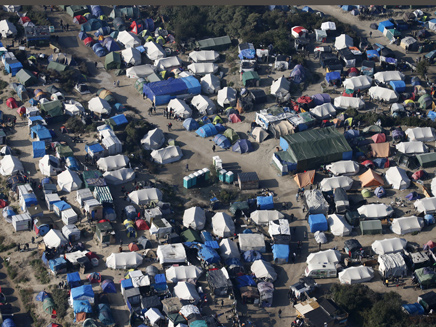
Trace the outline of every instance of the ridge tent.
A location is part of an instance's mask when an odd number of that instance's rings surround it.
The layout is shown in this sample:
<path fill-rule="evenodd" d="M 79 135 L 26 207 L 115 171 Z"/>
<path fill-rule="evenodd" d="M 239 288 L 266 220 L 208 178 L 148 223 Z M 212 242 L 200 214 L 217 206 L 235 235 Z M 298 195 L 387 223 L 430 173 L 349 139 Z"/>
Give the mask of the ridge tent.
<path fill-rule="evenodd" d="M 372 169 L 368 169 L 365 173 L 359 176 L 359 178 L 362 184 L 362 187 L 366 187 L 383 186 L 384 184 L 383 178 L 379 175 L 375 173 Z"/>
<path fill-rule="evenodd" d="M 324 104 L 314 107 L 316 108 L 310 109 L 310 111 L 311 115 L 320 120 L 332 118 L 332 117 L 336 116 L 336 110 L 331 103 L 325 103 Z"/>
<path fill-rule="evenodd" d="M 44 155 L 42 159 L 39 160 L 39 169 L 41 173 L 45 176 L 56 176 L 59 171 L 61 171 L 60 160 L 57 158 L 51 155 Z"/>
<path fill-rule="evenodd" d="M 436 153 L 432 152 L 433 153 L 428 153 L 416 155 L 416 157 L 421 167 L 424 168 L 432 167 L 436 166 Z"/>
<path fill-rule="evenodd" d="M 10 36 L 18 34 L 17 33 L 17 29 L 13 23 L 8 20 L 3 20 L 1 21 L 0 22 L 0 33 L 3 38 L 6 38 Z"/>
<path fill-rule="evenodd" d="M 205 50 L 201 51 L 194 51 L 190 53 L 189 54 L 189 59 L 196 63 L 203 62 L 214 62 L 218 60 L 220 56 L 219 52 L 212 50 Z"/>
<path fill-rule="evenodd" d="M 408 233 L 419 232 L 423 228 L 424 224 L 424 222 L 423 218 L 419 218 L 415 216 L 409 216 L 411 217 L 406 217 L 398 218 L 394 219 L 390 227 L 392 231 L 393 232 L 398 235 L 403 235 Z"/>
<path fill-rule="evenodd" d="M 183 217 L 183 226 L 194 229 L 195 230 L 203 230 L 206 222 L 206 217 L 205 212 L 202 208 L 198 207 L 192 207 L 186 210 L 185 211 Z"/>
<path fill-rule="evenodd" d="M 360 215 L 368 219 L 376 219 L 385 218 L 391 216 L 394 212 L 392 207 L 382 203 L 377 203 L 379 204 L 370 204 L 364 205 L 358 208 L 357 210 Z"/>
<path fill-rule="evenodd" d="M 220 255 L 225 260 L 233 258 L 239 259 L 240 257 L 240 253 L 237 245 L 233 240 L 226 238 L 227 239 L 222 239 L 219 245 Z"/>
<path fill-rule="evenodd" d="M 178 282 L 176 286 L 174 288 L 174 295 L 180 299 L 180 300 L 195 304 L 199 302 L 201 299 L 197 292 L 195 285 L 185 282 Z"/>
<path fill-rule="evenodd" d="M 21 162 L 17 157 L 10 155 L 5 155 L 3 159 L 0 162 L 0 174 L 4 176 L 9 176 L 17 174 L 19 172 L 23 172 L 25 171 L 23 166 Z"/>
<path fill-rule="evenodd" d="M 385 176 L 388 183 L 392 185 L 392 188 L 400 190 L 405 189 L 407 189 L 410 185 L 410 180 L 407 175 L 405 170 L 401 168 L 397 167 L 391 167 L 386 171 Z"/>
<path fill-rule="evenodd" d="M 363 76 L 350 77 L 352 78 L 346 79 L 343 83 L 343 85 L 345 89 L 358 90 L 360 89 L 362 91 L 370 88 L 372 84 L 372 78 L 366 75 L 361 75 Z"/>
<path fill-rule="evenodd" d="M 213 63 L 207 63 L 204 62 L 200 63 L 193 63 L 187 66 L 188 70 L 195 75 L 199 75 L 216 74 L 218 71 L 219 67 L 217 64 Z M 245 80 L 243 75 L 243 82 L 245 86 L 247 82 L 248 78 L 250 77 L 246 76 Z M 259 79 L 258 75 L 256 79 Z M 255 78 L 255 75 L 254 77 L 251 78 Z"/>
<path fill-rule="evenodd" d="M 145 150 L 156 150 L 160 148 L 164 143 L 165 142 L 165 138 L 164 134 L 162 130 L 158 128 L 155 129 L 150 131 L 141 139 L 141 143 Z"/>
<path fill-rule="evenodd" d="M 414 204 L 414 206 L 419 213 L 420 213 L 424 212 L 424 214 L 434 214 L 432 213 L 436 212 L 436 197 L 432 197 L 430 198 L 426 198 L 417 200 Z"/>
<path fill-rule="evenodd" d="M 127 195 L 128 196 L 132 202 L 138 205 L 147 204 L 151 202 L 158 203 L 156 202 L 161 201 L 162 197 L 162 193 L 159 189 L 155 188 L 146 188 L 148 189 L 144 189 L 133 191 Z"/>
<path fill-rule="evenodd" d="M 182 66 L 181 60 L 176 56 L 170 56 L 172 57 L 161 58 L 154 61 L 154 65 L 157 69 L 157 70 L 161 72 L 165 71 L 169 72 L 178 69 Z M 189 70 L 189 65 L 188 68 Z"/>
<path fill-rule="evenodd" d="M 196 280 L 201 276 L 202 272 L 202 271 L 199 267 L 195 266 L 172 266 L 166 270 L 165 275 L 168 282 L 176 283 L 180 281 L 183 282 L 190 280 Z"/>
<path fill-rule="evenodd" d="M 166 164 L 178 161 L 182 158 L 183 154 L 181 149 L 177 146 L 167 146 L 169 147 L 158 149 L 159 150 L 154 150 L 151 152 L 151 156 L 155 162 L 159 163 L 160 164 Z"/>
<path fill-rule="evenodd" d="M 273 239 L 278 241 L 278 242 L 282 243 L 281 240 L 285 241 L 285 243 L 283 244 L 289 245 L 286 242 L 290 240 L 290 235 L 291 237 L 289 224 L 287 219 L 283 219 L 283 217 L 282 217 L 275 220 L 269 220 L 268 227 L 268 233 Z"/>
<path fill-rule="evenodd" d="M 235 226 L 233 221 L 231 217 L 227 214 L 222 212 L 217 212 L 212 218 L 212 224 L 213 232 L 216 236 L 221 237 L 231 237 L 234 235 L 235 231 Z"/>
<path fill-rule="evenodd" d="M 216 111 L 216 107 L 214 103 L 211 99 L 206 96 L 202 95 L 197 95 L 193 97 L 191 101 L 191 105 L 195 107 L 199 112 L 202 115 L 211 115 L 215 113 Z"/>
<path fill-rule="evenodd" d="M 141 63 L 141 54 L 137 49 L 133 48 L 126 48 L 125 50 L 121 51 L 121 55 L 123 59 L 124 62 L 128 65 L 133 65 L 133 66 L 142 64 Z"/>
<path fill-rule="evenodd" d="M 349 108 L 358 109 L 362 109 L 365 107 L 365 103 L 362 99 L 354 97 L 339 96 L 334 99 L 334 106 L 337 108 L 343 109 L 347 110 Z"/>
<path fill-rule="evenodd" d="M 184 100 L 177 99 L 173 99 L 169 101 L 168 106 L 167 108 L 174 111 L 174 114 L 184 119 L 187 118 L 191 117 L 192 113 L 192 111 L 188 105 Z"/>
<path fill-rule="evenodd" d="M 345 34 L 341 34 L 340 36 L 336 37 L 334 47 L 338 50 L 339 50 L 354 46 L 353 45 L 353 39 L 349 36 Z"/>
<path fill-rule="evenodd" d="M 43 241 L 47 248 L 56 249 L 57 249 L 68 244 L 67 240 L 63 235 L 61 231 L 53 229 L 52 229 L 43 237 Z"/>
<path fill-rule="evenodd" d="M 159 59 L 167 57 L 166 56 L 166 54 L 162 46 L 159 44 L 152 42 L 146 42 L 143 46 L 145 50 L 146 55 L 150 60 L 155 61 Z"/>
<path fill-rule="evenodd" d="M 372 153 L 372 156 L 376 158 L 385 158 L 389 157 L 390 151 L 390 143 L 388 142 L 384 142 L 386 143 L 376 143 L 370 144 L 371 149 Z"/>
<path fill-rule="evenodd" d="M 119 32 L 117 38 L 117 42 L 123 44 L 125 48 L 135 48 L 142 45 L 142 42 L 140 38 L 134 34 L 124 30 Z"/>
<path fill-rule="evenodd" d="M 398 71 L 381 71 L 383 72 L 379 72 L 374 75 L 374 79 L 382 83 L 388 83 L 392 81 L 404 81 L 405 77 L 406 76 Z"/>
<path fill-rule="evenodd" d="M 371 87 L 368 92 L 369 95 L 371 99 L 379 100 L 384 101 L 390 103 L 395 102 L 399 100 L 399 98 L 395 91 L 385 88 L 377 86 L 373 87 Z"/>
<path fill-rule="evenodd" d="M 376 241 L 372 243 L 371 247 L 374 252 L 379 255 L 394 253 L 397 253 L 402 251 L 406 248 L 407 242 L 405 239 L 399 238 L 390 238 L 392 239 L 376 240 Z"/>
<path fill-rule="evenodd" d="M 159 245 L 157 249 L 156 254 L 159 260 L 160 264 L 170 264 L 185 263 L 187 259 L 185 249 L 182 243 L 174 243 L 176 244 Z"/>
<path fill-rule="evenodd" d="M 256 210 L 250 214 L 250 217 L 256 225 L 265 225 L 269 224 L 269 222 L 279 219 L 284 218 L 283 214 L 276 210 Z"/>
<path fill-rule="evenodd" d="M 143 261 L 143 257 L 139 254 L 135 252 L 124 252 L 120 253 L 112 253 L 106 260 L 106 266 L 111 269 L 127 269 L 136 268 L 141 265 Z"/>
<path fill-rule="evenodd" d="M 67 170 L 58 175 L 58 185 L 62 191 L 69 192 L 80 189 L 82 185 L 82 182 L 80 178 L 76 172 L 72 171 L 71 171 L 67 169 Z"/>
<path fill-rule="evenodd" d="M 250 269 L 256 278 L 261 280 L 273 282 L 277 279 L 277 274 L 274 269 L 274 268 L 270 263 L 261 259 L 259 260 L 255 260 L 252 264 Z"/>
<path fill-rule="evenodd" d="M 334 264 L 335 265 L 340 262 L 341 258 L 341 254 L 338 250 L 328 249 L 330 250 L 319 251 L 315 253 L 310 253 L 307 258 L 306 261 L 307 264 L 328 263 Z"/>
<path fill-rule="evenodd" d="M 110 114 L 112 109 L 110 105 L 106 100 L 102 99 L 99 97 L 94 97 L 88 102 L 88 106 L 89 110 L 100 116 L 103 115 L 108 115 Z"/>
<path fill-rule="evenodd" d="M 325 178 L 321 181 L 320 185 L 320 189 L 324 192 L 328 192 L 333 190 L 334 189 L 338 188 L 342 188 L 345 190 L 350 190 L 353 184 L 353 180 L 350 177 L 346 176 L 339 176 L 337 177 Z"/>
<path fill-rule="evenodd" d="M 303 173 L 297 173 L 294 177 L 295 182 L 296 182 L 299 187 L 299 188 L 303 188 L 309 185 L 313 184 L 316 173 L 315 170 L 310 170 Z"/>
<path fill-rule="evenodd" d="M 336 176 L 340 175 L 349 176 L 356 175 L 359 171 L 359 165 L 358 163 L 351 160 L 341 160 L 343 161 L 338 161 L 326 166 L 327 171 L 328 170 Z M 301 186 L 299 187 L 303 187 L 305 186 Z"/>
<path fill-rule="evenodd" d="M 217 98 L 217 103 L 222 107 L 230 106 L 234 106 L 236 103 L 236 98 L 237 94 L 236 90 L 230 87 L 226 87 L 223 89 L 218 91 Z"/>
<path fill-rule="evenodd" d="M 243 234 L 238 234 L 239 243 L 239 247 L 241 251 L 241 252 L 252 251 L 257 251 L 261 253 L 265 253 L 266 251 L 265 238 L 263 234 L 245 233 L 241 233 Z"/>
<path fill-rule="evenodd" d="M 129 163 L 129 160 L 127 156 L 123 155 L 118 155 L 101 158 L 97 161 L 97 167 L 101 170 L 106 171 L 104 172 L 116 170 L 126 167 Z"/>
<path fill-rule="evenodd" d="M 386 135 L 383 133 L 376 133 L 378 134 L 374 134 L 371 138 L 372 139 L 374 143 L 382 143 L 386 142 Z"/>
<path fill-rule="evenodd" d="M 338 277 L 342 285 L 343 284 L 350 284 L 348 285 L 360 283 L 367 282 L 373 279 L 374 277 L 374 272 L 373 268 L 364 266 L 361 266 L 357 267 L 351 267 L 339 272 Z"/>
<path fill-rule="evenodd" d="M 27 86 L 31 86 L 37 83 L 37 79 L 35 75 L 31 72 L 25 69 L 21 69 L 21 70 L 17 72 L 16 76 L 19 82 L 23 85 L 27 87 Z"/>
<path fill-rule="evenodd" d="M 221 88 L 221 84 L 220 79 L 216 76 L 212 74 L 208 74 L 203 77 L 202 77 L 200 81 L 201 87 L 201 91 L 206 94 L 211 95 L 216 94 Z"/>
<path fill-rule="evenodd" d="M 346 218 L 342 215 L 333 214 L 328 216 L 327 221 L 329 225 L 331 233 L 336 236 L 341 236 L 341 237 L 350 235 L 351 231 L 352 233 L 352 228 L 345 219 Z"/>
<path fill-rule="evenodd" d="M 428 152 L 428 148 L 423 142 L 419 141 L 412 141 L 408 142 L 402 142 L 396 145 L 396 149 L 400 152 L 406 154 L 417 154 L 424 153 Z"/>
<path fill-rule="evenodd" d="M 414 128 L 408 128 L 405 132 L 410 141 L 416 141 L 429 142 L 434 141 L 436 140 L 436 136 L 435 131 L 433 128 L 429 127 L 418 127 Z"/>
<path fill-rule="evenodd" d="M 379 255 L 378 260 L 379 266 L 379 270 L 381 274 L 384 278 L 397 277 L 405 277 L 407 274 L 407 267 L 404 259 L 401 253 L 393 253 L 389 254 L 385 254 Z"/>

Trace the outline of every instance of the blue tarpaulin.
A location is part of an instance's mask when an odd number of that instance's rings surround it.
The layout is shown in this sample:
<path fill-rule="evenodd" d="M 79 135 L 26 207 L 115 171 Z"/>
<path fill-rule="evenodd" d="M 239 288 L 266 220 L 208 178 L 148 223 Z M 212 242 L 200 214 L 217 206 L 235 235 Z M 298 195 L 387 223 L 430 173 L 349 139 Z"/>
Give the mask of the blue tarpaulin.
<path fill-rule="evenodd" d="M 37 138 L 40 141 L 45 141 L 50 142 L 52 138 L 50 131 L 44 126 L 39 124 L 36 125 L 31 127 L 31 138 L 33 139 Z"/>
<path fill-rule="evenodd" d="M 94 143 L 94 144 L 87 145 L 85 146 L 85 150 L 88 154 L 90 153 L 94 154 L 102 152 L 104 152 L 104 150 L 102 146 L 98 143 Z"/>
<path fill-rule="evenodd" d="M 5 318 L 3 321 L 2 325 L 0 326 L 5 327 L 16 327 L 16 325 L 12 318 Z"/>
<path fill-rule="evenodd" d="M 311 7 L 307 6 L 303 7 L 302 10 L 303 12 L 307 12 L 310 13 L 315 11 L 311 8 Z"/>
<path fill-rule="evenodd" d="M 436 112 L 430 110 L 427 115 L 427 117 L 433 121 L 435 121 L 436 117 Z"/>
<path fill-rule="evenodd" d="M 92 308 L 90 302 L 87 300 L 75 300 L 77 301 L 73 301 L 73 307 L 75 315 L 77 313 L 85 312 L 83 313 L 92 313 Z"/>
<path fill-rule="evenodd" d="M 128 278 L 130 279 L 125 279 L 121 281 L 121 288 L 125 290 L 128 289 L 133 288 L 133 283 L 132 279 Z"/>
<path fill-rule="evenodd" d="M 379 52 L 376 50 L 367 50 L 366 53 L 367 57 L 369 60 L 374 59 L 376 59 L 376 61 L 379 57 Z"/>
<path fill-rule="evenodd" d="M 238 56 L 241 60 L 246 59 L 254 59 L 255 57 L 255 50 L 253 49 L 245 49 L 241 51 Z"/>
<path fill-rule="evenodd" d="M 327 231 L 328 229 L 328 223 L 326 217 L 322 214 L 315 214 L 313 215 L 309 215 L 308 222 L 310 227 L 310 231 L 311 233 L 315 233 L 317 231 Z"/>
<path fill-rule="evenodd" d="M 58 257 L 60 258 L 53 259 L 49 261 L 49 265 L 51 270 L 55 272 L 66 267 L 66 260 L 62 257 Z"/>
<path fill-rule="evenodd" d="M 47 297 L 51 297 L 50 296 L 47 292 L 43 291 L 40 291 L 37 295 L 35 299 L 36 301 L 43 302 Z"/>
<path fill-rule="evenodd" d="M 237 276 L 236 279 L 237 287 L 239 288 L 248 286 L 252 286 L 255 287 L 256 285 L 255 281 L 253 279 L 250 275 L 244 275 L 240 276 Z"/>
<path fill-rule="evenodd" d="M 75 171 L 79 170 L 79 166 L 77 160 L 73 157 L 67 157 L 66 161 L 66 165 L 70 170 L 74 170 Z"/>
<path fill-rule="evenodd" d="M 30 207 L 38 205 L 38 201 L 36 195 L 33 193 L 28 193 L 30 194 L 25 194 L 22 196 L 24 200 L 26 207 Z"/>
<path fill-rule="evenodd" d="M 71 204 L 70 206 L 67 202 L 63 201 L 59 201 L 54 203 L 53 202 L 53 206 L 56 206 L 59 210 L 59 212 L 62 212 L 63 211 L 71 208 Z"/>
<path fill-rule="evenodd" d="M 385 29 L 394 29 L 395 27 L 395 26 L 391 21 L 387 20 L 386 21 L 380 22 L 378 26 L 378 30 L 383 33 Z"/>
<path fill-rule="evenodd" d="M 257 199 L 257 205 L 260 210 L 270 210 L 274 209 L 273 195 L 270 196 L 258 196 Z"/>
<path fill-rule="evenodd" d="M 84 285 L 71 289 L 71 296 L 73 300 L 85 297 L 94 297 L 94 293 L 91 285 Z"/>
<path fill-rule="evenodd" d="M 33 152 L 33 158 L 40 158 L 44 157 L 46 153 L 45 150 L 45 142 L 43 141 L 34 141 L 36 142 L 32 142 Z"/>
<path fill-rule="evenodd" d="M 199 258 L 205 261 L 209 264 L 215 263 L 219 263 L 220 261 L 220 257 L 217 252 L 213 249 L 208 247 L 209 246 L 202 246 L 198 253 Z"/>
<path fill-rule="evenodd" d="M 262 259 L 262 256 L 260 252 L 258 251 L 252 250 L 248 250 L 250 251 L 245 251 L 243 254 L 243 259 L 247 262 L 255 262 L 253 261 L 258 260 Z"/>
<path fill-rule="evenodd" d="M 16 76 L 17 72 L 21 70 L 23 67 L 23 66 L 20 61 L 14 60 L 12 61 L 6 61 L 5 64 L 5 69 L 9 74 L 10 72 L 12 77 Z"/>
<path fill-rule="evenodd" d="M 124 114 L 121 114 L 114 116 L 110 118 L 117 126 L 119 125 L 128 124 L 128 121 Z"/>
<path fill-rule="evenodd" d="M 326 74 L 326 80 L 328 83 L 332 83 L 337 80 L 340 80 L 341 78 L 341 77 L 340 73 L 335 71 L 336 72 L 330 72 Z"/>
<path fill-rule="evenodd" d="M 426 312 L 425 311 L 421 304 L 417 303 L 413 303 L 415 304 L 403 304 L 402 306 L 411 316 L 418 315 L 422 315 Z"/>
<path fill-rule="evenodd" d="M 76 287 L 80 286 L 81 282 L 80 274 L 78 272 L 75 272 L 67 274 L 67 282 L 69 285 L 71 289 Z"/>
<path fill-rule="evenodd" d="M 204 244 L 208 247 L 212 248 L 213 249 L 219 249 L 219 245 L 217 241 L 205 241 Z"/>
<path fill-rule="evenodd" d="M 167 103 L 178 95 L 186 94 L 190 94 L 195 95 L 200 94 L 201 90 L 201 86 L 198 80 L 191 76 L 176 79 L 170 78 L 168 80 L 160 81 L 144 84 L 143 89 L 143 94 L 157 105 L 162 105 Z"/>
<path fill-rule="evenodd" d="M 290 252 L 289 245 L 285 244 L 273 244 L 272 249 L 273 257 L 274 261 L 280 261 L 286 263 L 288 262 Z"/>
<path fill-rule="evenodd" d="M 380 186 L 375 189 L 374 194 L 379 198 L 380 198 L 386 195 L 386 193 L 385 189 L 381 186 Z"/>
<path fill-rule="evenodd" d="M 406 85 L 404 81 L 390 81 L 389 84 L 395 92 L 400 93 L 405 92 L 406 88 Z"/>

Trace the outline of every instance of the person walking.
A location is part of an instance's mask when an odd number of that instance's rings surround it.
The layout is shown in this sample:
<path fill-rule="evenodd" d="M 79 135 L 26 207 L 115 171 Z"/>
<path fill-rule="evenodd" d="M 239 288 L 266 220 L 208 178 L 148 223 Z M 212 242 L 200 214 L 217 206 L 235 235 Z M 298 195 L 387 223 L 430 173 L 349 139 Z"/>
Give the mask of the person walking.
<path fill-rule="evenodd" d="M 171 131 L 172 125 L 171 121 L 167 126 L 168 127 L 168 131 Z"/>
<path fill-rule="evenodd" d="M 214 144 L 212 147 L 212 151 L 215 152 L 216 148 L 216 146 Z"/>
<path fill-rule="evenodd" d="M 154 113 L 155 115 L 156 113 L 156 107 L 154 102 L 152 102 L 152 106 L 151 107 Z"/>
<path fill-rule="evenodd" d="M 151 116 L 152 114 L 152 110 L 153 110 L 151 106 L 148 110 L 148 115 Z"/>
<path fill-rule="evenodd" d="M 113 82 L 114 87 L 116 87 L 117 83 L 116 85 L 116 81 Z"/>
<path fill-rule="evenodd" d="M 69 29 L 69 24 L 67 22 L 66 27 L 66 31 L 70 30 Z"/>
<path fill-rule="evenodd" d="M 190 171 L 189 170 L 189 164 L 186 164 L 186 172 Z"/>
<path fill-rule="evenodd" d="M 296 196 L 296 201 L 299 202 L 299 199 L 300 195 L 297 191 Z"/>
<path fill-rule="evenodd" d="M 32 244 L 34 244 L 35 240 L 34 236 L 32 236 L 31 240 Z"/>
<path fill-rule="evenodd" d="M 385 281 L 385 286 L 388 287 L 389 287 L 389 281 L 387 278 Z"/>
<path fill-rule="evenodd" d="M 120 81 L 118 79 L 116 82 L 116 86 L 119 87 L 120 83 Z"/>
<path fill-rule="evenodd" d="M 63 22 L 61 18 L 60 22 L 60 26 L 63 31 Z"/>
<path fill-rule="evenodd" d="M 372 38 L 372 32 L 371 30 L 369 34 L 370 38 Z"/>
<path fill-rule="evenodd" d="M 279 319 L 281 319 L 282 310 L 280 309 L 279 308 L 278 315 Z"/>
<path fill-rule="evenodd" d="M 321 249 L 322 243 L 320 242 L 318 243 L 319 247 L 319 252 Z"/>
<path fill-rule="evenodd" d="M 224 305 L 224 302 L 222 298 L 221 303 L 221 307 L 225 306 Z"/>

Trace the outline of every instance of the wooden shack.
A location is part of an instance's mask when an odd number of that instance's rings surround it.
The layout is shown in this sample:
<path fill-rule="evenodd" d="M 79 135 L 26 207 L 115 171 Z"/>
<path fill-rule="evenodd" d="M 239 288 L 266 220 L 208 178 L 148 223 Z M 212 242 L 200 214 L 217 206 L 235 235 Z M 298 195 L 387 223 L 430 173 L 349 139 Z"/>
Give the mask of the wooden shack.
<path fill-rule="evenodd" d="M 248 172 L 246 173 L 242 173 L 238 174 L 238 180 L 239 188 L 242 190 L 258 189 L 259 187 L 259 180 L 258 176 L 256 172 Z"/>

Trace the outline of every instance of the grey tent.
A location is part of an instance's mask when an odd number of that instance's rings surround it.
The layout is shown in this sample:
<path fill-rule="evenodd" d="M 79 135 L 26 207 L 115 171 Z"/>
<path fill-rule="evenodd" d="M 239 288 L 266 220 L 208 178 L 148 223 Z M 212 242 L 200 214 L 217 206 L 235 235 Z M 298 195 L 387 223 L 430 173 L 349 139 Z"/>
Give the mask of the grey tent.
<path fill-rule="evenodd" d="M 120 53 L 116 52 L 111 52 L 105 57 L 105 61 L 104 65 L 106 70 L 116 69 L 120 69 L 121 67 L 121 57 Z"/>
<path fill-rule="evenodd" d="M 25 69 L 21 69 L 16 75 L 16 76 L 20 83 L 24 85 L 25 86 L 30 86 L 36 84 L 37 80 L 36 76 L 32 73 L 29 71 Z"/>

